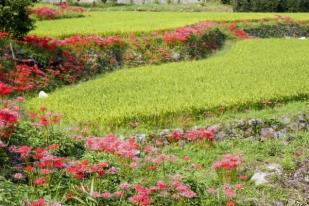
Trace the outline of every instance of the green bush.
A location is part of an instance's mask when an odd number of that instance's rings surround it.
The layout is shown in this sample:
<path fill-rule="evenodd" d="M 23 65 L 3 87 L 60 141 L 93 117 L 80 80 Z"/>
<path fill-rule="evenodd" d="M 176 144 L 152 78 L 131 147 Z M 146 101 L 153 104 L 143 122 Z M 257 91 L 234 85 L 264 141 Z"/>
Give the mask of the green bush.
<path fill-rule="evenodd" d="M 304 12 L 309 11 L 309 0 L 233 0 L 232 5 L 233 3 L 234 11 L 239 11 L 243 12 L 247 11 L 260 12 Z"/>
<path fill-rule="evenodd" d="M 277 24 L 265 24 L 247 27 L 244 27 L 244 31 L 248 33 L 251 36 L 253 36 L 261 38 L 282 38 L 287 36 L 292 37 L 304 37 L 302 36 L 308 37 L 309 35 L 309 26 L 305 26 L 297 24 L 292 24 L 294 23 L 288 24 L 281 23 Z"/>
<path fill-rule="evenodd" d="M 0 31 L 2 31 L 10 33 L 14 36 L 19 37 L 21 37 L 28 33 L 28 32 L 34 28 L 33 20 L 30 18 L 29 13 L 29 7 L 32 6 L 33 0 L 0 0 Z"/>
<path fill-rule="evenodd" d="M 221 0 L 221 3 L 224 4 L 231 4 L 231 0 Z"/>
<path fill-rule="evenodd" d="M 305 12 L 309 11 L 309 0 L 284 0 L 282 4 L 282 8 L 283 6 L 285 9 L 285 11 L 296 12 Z"/>

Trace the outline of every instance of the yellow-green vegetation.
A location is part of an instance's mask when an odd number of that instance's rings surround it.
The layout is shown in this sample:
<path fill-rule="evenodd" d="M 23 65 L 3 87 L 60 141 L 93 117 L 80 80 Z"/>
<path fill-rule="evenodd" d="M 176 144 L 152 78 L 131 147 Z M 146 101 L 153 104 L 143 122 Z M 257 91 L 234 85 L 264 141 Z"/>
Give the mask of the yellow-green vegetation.
<path fill-rule="evenodd" d="M 67 36 L 75 34 L 102 34 L 100 35 L 117 33 L 140 32 L 145 32 L 154 31 L 162 29 L 169 29 L 199 22 L 205 20 L 227 20 L 250 19 L 257 19 L 275 17 L 276 15 L 289 16 L 299 20 L 309 20 L 309 13 L 296 13 L 292 14 L 286 13 L 282 14 L 274 13 L 236 13 L 196 12 L 121 12 L 85 12 L 86 17 L 82 18 L 62 19 L 49 21 L 40 21 L 36 23 L 36 28 L 31 34 L 54 36 Z"/>
<path fill-rule="evenodd" d="M 72 123 L 87 122 L 98 124 L 105 127 L 113 127 L 126 124 L 132 121 L 139 121 L 145 123 L 160 124 L 165 121 L 185 115 L 197 117 L 208 111 L 214 111 L 220 107 L 231 108 L 254 105 L 265 100 L 282 100 L 288 98 L 293 98 L 309 94 L 309 60 L 306 55 L 309 51 L 309 41 L 294 39 L 269 39 L 265 40 L 249 40 L 237 42 L 230 50 L 226 50 L 222 53 L 205 60 L 167 64 L 158 66 L 148 66 L 132 69 L 125 69 L 105 75 L 95 80 L 58 90 L 44 100 L 34 99 L 28 105 L 32 107 L 46 106 L 54 111 L 63 112 L 67 121 Z"/>

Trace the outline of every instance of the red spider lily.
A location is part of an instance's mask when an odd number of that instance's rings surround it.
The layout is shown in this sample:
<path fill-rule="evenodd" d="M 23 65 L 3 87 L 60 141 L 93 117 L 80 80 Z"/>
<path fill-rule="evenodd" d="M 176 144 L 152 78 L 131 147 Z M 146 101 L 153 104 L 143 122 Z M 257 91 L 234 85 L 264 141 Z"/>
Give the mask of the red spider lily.
<path fill-rule="evenodd" d="M 190 187 L 179 181 L 175 181 L 174 183 L 173 181 L 173 187 L 174 185 L 175 189 L 181 197 L 190 198 L 192 198 L 196 196 L 196 193 L 191 190 Z"/>
<path fill-rule="evenodd" d="M 58 168 L 56 169 L 64 168 L 66 164 L 65 159 L 64 157 L 59 157 L 48 154 L 44 156 L 39 160 L 38 165 L 41 169 L 49 169 Z"/>
<path fill-rule="evenodd" d="M 184 133 L 180 130 L 176 130 L 172 132 L 171 135 L 170 134 L 172 140 L 174 141 L 178 141 L 182 139 L 184 135 Z"/>
<path fill-rule="evenodd" d="M 40 186 L 47 184 L 48 180 L 47 182 L 47 179 L 43 177 L 40 177 L 36 179 L 35 178 L 34 183 L 35 185 Z"/>
<path fill-rule="evenodd" d="M 6 144 L 0 140 L 0 148 L 4 148 L 7 147 L 7 144 Z"/>
<path fill-rule="evenodd" d="M 25 36 L 23 39 L 24 42 L 30 44 L 30 45 L 34 45 L 38 47 L 44 48 L 50 51 L 57 51 L 59 45 L 56 39 L 49 37 L 41 37 L 34 35 L 27 35 L 29 36 Z"/>
<path fill-rule="evenodd" d="M 180 42 L 186 42 L 189 38 L 190 36 L 195 35 L 199 35 L 205 32 L 210 28 L 216 25 L 216 23 L 207 21 L 203 22 L 201 22 L 197 24 L 190 26 L 179 28 L 175 30 L 177 31 L 172 32 L 168 32 L 164 33 L 163 40 L 168 44 Z"/>
<path fill-rule="evenodd" d="M 137 48 L 140 48 L 141 46 L 138 42 L 136 37 L 133 33 L 131 36 L 130 34 L 130 41 L 133 46 Z"/>
<path fill-rule="evenodd" d="M 14 69 L 7 72 L 3 74 L 3 78 L 13 87 L 16 92 L 22 92 L 36 89 L 37 88 L 41 87 L 46 84 L 46 80 L 45 75 L 38 67 L 37 65 L 31 66 L 33 67 L 24 64 L 20 64 L 15 67 L 15 71 Z"/>
<path fill-rule="evenodd" d="M 40 199 L 34 201 L 27 205 L 30 206 L 47 206 L 48 205 L 45 199 L 44 198 L 40 198 Z"/>
<path fill-rule="evenodd" d="M 119 189 L 120 188 L 123 190 L 128 190 L 130 187 L 130 185 L 126 182 L 122 183 L 119 185 Z"/>
<path fill-rule="evenodd" d="M 91 167 L 91 171 L 94 172 L 95 172 L 101 177 L 105 176 L 106 173 L 104 169 L 107 167 L 108 167 L 108 163 L 104 162 L 100 162 L 102 163 L 99 163 Z"/>
<path fill-rule="evenodd" d="M 214 141 L 216 132 L 216 130 L 212 128 L 208 128 L 208 129 L 203 128 L 199 130 L 191 130 L 184 132 L 182 130 L 178 130 L 178 129 L 174 131 L 170 134 L 170 140 L 174 141 L 185 140 L 191 141 L 202 140 L 206 139 L 207 140 L 211 142 Z"/>
<path fill-rule="evenodd" d="M 219 169 L 228 170 L 232 170 L 237 168 L 241 163 L 241 159 L 239 155 L 236 155 L 228 154 L 224 156 L 222 160 L 215 162 L 212 167 L 217 170 Z"/>
<path fill-rule="evenodd" d="M 5 96 L 11 94 L 13 92 L 13 88 L 12 87 L 7 85 L 0 81 L 0 96 Z"/>
<path fill-rule="evenodd" d="M 0 126 L 3 125 L 10 124 L 14 124 L 18 122 L 18 118 L 19 116 L 18 112 L 11 110 L 7 108 L 5 108 L 0 110 Z"/>
<path fill-rule="evenodd" d="M 10 149 L 11 152 L 19 154 L 22 158 L 28 158 L 30 156 L 30 152 L 31 152 L 33 148 L 29 146 L 21 146 L 15 147 L 17 146 L 11 146 Z"/>
<path fill-rule="evenodd" d="M 8 37 L 8 33 L 6 32 L 0 32 L 0 39 L 2 39 Z"/>
<path fill-rule="evenodd" d="M 62 118 L 63 118 L 63 114 L 59 114 L 50 112 L 49 113 L 46 107 L 41 107 L 40 110 L 40 114 L 32 113 L 29 114 L 31 119 L 32 119 L 33 123 L 34 126 L 41 127 L 46 127 L 55 124 L 59 124 Z"/>
<path fill-rule="evenodd" d="M 148 145 L 144 147 L 144 152 L 148 154 L 154 153 L 158 151 L 158 149 L 150 145 Z"/>
<path fill-rule="evenodd" d="M 208 129 L 208 130 L 204 128 L 200 130 L 199 129 L 198 137 L 201 139 L 205 139 L 209 141 L 213 141 L 215 138 L 215 130 L 211 129 Z"/>
<path fill-rule="evenodd" d="M 52 173 L 53 173 L 53 171 L 48 169 L 42 169 L 41 168 L 40 173 L 44 175 L 48 175 Z"/>
<path fill-rule="evenodd" d="M 229 27 L 229 30 L 237 37 L 241 39 L 248 39 L 249 37 L 249 35 L 244 31 L 238 28 L 237 24 L 236 23 L 232 23 Z"/>
<path fill-rule="evenodd" d="M 234 200 L 229 200 L 226 204 L 225 206 L 236 206 L 236 201 Z"/>
<path fill-rule="evenodd" d="M 192 160 L 191 157 L 187 156 L 184 156 L 183 159 L 184 161 L 189 162 Z"/>
<path fill-rule="evenodd" d="M 22 103 L 26 101 L 26 99 L 24 97 L 20 96 L 16 98 L 16 100 L 18 103 Z"/>
<path fill-rule="evenodd" d="M 35 169 L 33 166 L 29 165 L 28 165 L 24 167 L 24 171 L 28 172 L 29 173 L 33 173 Z"/>
<path fill-rule="evenodd" d="M 235 186 L 236 190 L 243 190 L 243 186 L 240 184 L 236 184 Z"/>
<path fill-rule="evenodd" d="M 104 199 L 111 199 L 112 198 L 112 194 L 110 192 L 106 192 L 104 193 L 100 196 Z"/>
<path fill-rule="evenodd" d="M 237 194 L 236 193 L 232 188 L 230 185 L 224 185 L 224 192 L 225 196 L 229 197 L 233 197 Z"/>
<path fill-rule="evenodd" d="M 135 195 L 134 195 L 129 199 L 131 203 L 132 203 L 139 206 L 146 206 L 151 205 L 152 201 L 150 195 L 151 195 L 151 191 L 147 188 L 142 186 L 143 185 L 138 184 L 134 186 L 134 187 L 137 192 Z"/>
<path fill-rule="evenodd" d="M 62 11 L 67 11 L 65 10 L 79 13 L 81 13 L 85 10 L 83 8 L 79 7 L 75 7 L 69 6 L 71 5 L 66 2 L 62 3 L 59 5 L 59 6 Z"/>
<path fill-rule="evenodd" d="M 54 9 L 46 7 L 40 7 L 38 8 L 32 9 L 32 12 L 40 19 L 56 19 L 60 14 L 60 12 Z"/>
<path fill-rule="evenodd" d="M 75 35 L 74 36 L 68 37 L 63 40 L 59 40 L 58 43 L 60 45 L 72 46 L 73 45 L 82 45 L 94 43 L 97 45 L 105 47 L 108 47 L 116 45 L 124 45 L 127 43 L 119 36 L 100 37 L 96 35 L 85 36 Z"/>
<path fill-rule="evenodd" d="M 86 147 L 91 150 L 97 151 L 101 151 L 114 154 L 119 155 L 123 157 L 131 159 L 137 155 L 139 153 L 138 146 L 135 139 L 131 138 L 130 138 L 126 140 L 122 140 L 113 135 L 109 135 L 103 138 L 88 138 L 86 142 Z"/>
<path fill-rule="evenodd" d="M 66 169 L 67 173 L 72 175 L 77 179 L 84 179 L 89 171 L 89 162 L 85 161 L 81 161 L 83 162 L 74 162 L 69 165 Z"/>
<path fill-rule="evenodd" d="M 33 157 L 37 159 L 41 159 L 42 158 L 46 155 L 47 155 L 47 150 L 44 148 L 35 148 L 34 151 Z"/>
<path fill-rule="evenodd" d="M 122 191 L 117 191 L 113 193 L 113 195 L 114 197 L 119 199 L 122 198 L 123 198 L 124 194 Z"/>
<path fill-rule="evenodd" d="M 168 184 L 161 180 L 158 181 L 156 187 L 157 185 L 158 190 L 164 190 L 168 189 Z"/>

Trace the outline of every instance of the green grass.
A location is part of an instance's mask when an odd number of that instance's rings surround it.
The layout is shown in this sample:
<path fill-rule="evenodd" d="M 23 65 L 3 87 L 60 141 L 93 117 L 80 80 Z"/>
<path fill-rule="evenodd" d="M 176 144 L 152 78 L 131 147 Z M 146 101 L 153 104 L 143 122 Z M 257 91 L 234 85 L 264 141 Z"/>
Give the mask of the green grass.
<path fill-rule="evenodd" d="M 303 161 L 309 157 L 308 149 L 305 149 L 309 142 L 309 133 L 301 133 L 297 134 L 294 134 L 290 141 L 288 138 L 265 140 L 267 141 L 261 141 L 246 139 L 225 140 L 221 142 L 217 142 L 215 148 L 211 149 L 203 149 L 197 145 L 188 144 L 181 147 L 166 148 L 166 152 L 169 152 L 179 157 L 190 156 L 193 162 L 201 164 L 206 170 L 196 171 L 192 170 L 188 176 L 197 182 L 206 184 L 209 187 L 213 186 L 214 182 L 212 180 L 216 178 L 216 173 L 211 168 L 212 163 L 217 160 L 223 155 L 227 153 L 236 154 L 240 154 L 246 167 L 249 178 L 256 170 L 268 171 L 264 169 L 268 163 L 275 163 L 280 164 L 283 168 L 285 173 L 293 172 L 297 168 L 296 161 Z M 285 182 L 285 178 L 283 175 L 277 178 L 270 178 L 270 182 L 271 183 L 256 187 L 251 181 L 244 184 L 245 189 L 242 195 L 238 196 L 240 202 L 244 203 L 240 205 L 269 205 L 269 203 L 276 201 L 281 201 L 285 202 L 291 199 L 302 198 L 300 197 L 306 193 L 297 192 L 296 188 L 283 188 L 278 179 Z M 303 155 L 299 158 L 295 157 L 295 152 L 297 149 L 303 151 Z M 206 198 L 204 205 L 214 205 L 208 203 Z M 298 193 L 300 196 L 296 197 Z"/>
<path fill-rule="evenodd" d="M 280 14 L 272 13 L 226 13 L 204 12 L 129 12 L 85 12 L 86 17 L 82 18 L 65 19 L 42 21 L 36 22 L 36 28 L 31 34 L 54 36 L 67 36 L 75 34 L 100 34 L 100 35 L 117 33 L 140 32 L 146 32 L 164 29 L 169 29 L 195 23 L 205 20 L 226 20 L 249 19 L 258 19 L 268 17 L 275 17 L 275 15 L 279 15 L 290 16 L 299 20 L 309 20 L 309 13 Z"/>
<path fill-rule="evenodd" d="M 305 54 L 309 52 L 309 41 L 293 40 L 267 39 L 269 40 L 252 40 L 237 42 L 232 48 L 206 60 L 198 61 L 174 63 L 157 66 L 149 66 L 132 69 L 125 69 L 105 75 L 95 80 L 58 90 L 45 100 L 33 99 L 30 103 L 30 107 L 46 106 L 54 111 L 63 112 L 70 123 L 90 122 L 105 127 L 113 127 L 126 124 L 134 120 L 148 124 L 163 125 L 172 119 L 184 116 L 197 117 L 207 111 L 216 111 L 218 107 L 223 106 L 229 108 L 240 108 L 247 105 L 252 105 L 263 100 L 273 99 L 275 100 L 309 94 L 309 60 Z"/>

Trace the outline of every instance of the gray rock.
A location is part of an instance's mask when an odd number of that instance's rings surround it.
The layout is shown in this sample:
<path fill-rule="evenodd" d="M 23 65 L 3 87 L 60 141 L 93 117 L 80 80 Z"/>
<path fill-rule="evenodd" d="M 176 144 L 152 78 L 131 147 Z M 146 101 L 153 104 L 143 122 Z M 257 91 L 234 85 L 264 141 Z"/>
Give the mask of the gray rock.
<path fill-rule="evenodd" d="M 274 129 L 272 128 L 262 128 L 260 133 L 262 138 L 269 139 L 276 137 L 276 133 Z"/>
<path fill-rule="evenodd" d="M 172 55 L 172 59 L 176 60 L 177 62 L 181 57 L 182 56 L 178 53 L 174 52 Z"/>
<path fill-rule="evenodd" d="M 281 119 L 280 117 L 280 122 L 285 125 L 289 124 L 291 122 L 290 118 L 286 117 L 282 117 Z"/>
<path fill-rule="evenodd" d="M 269 174 L 264 172 L 258 171 L 252 176 L 251 180 L 255 182 L 256 185 L 260 185 L 268 183 L 268 180 L 265 178 L 269 176 Z"/>
<path fill-rule="evenodd" d="M 279 175 L 281 175 L 283 171 L 283 170 L 282 166 L 276 163 L 269 163 L 266 167 L 268 170 L 276 173 Z"/>

